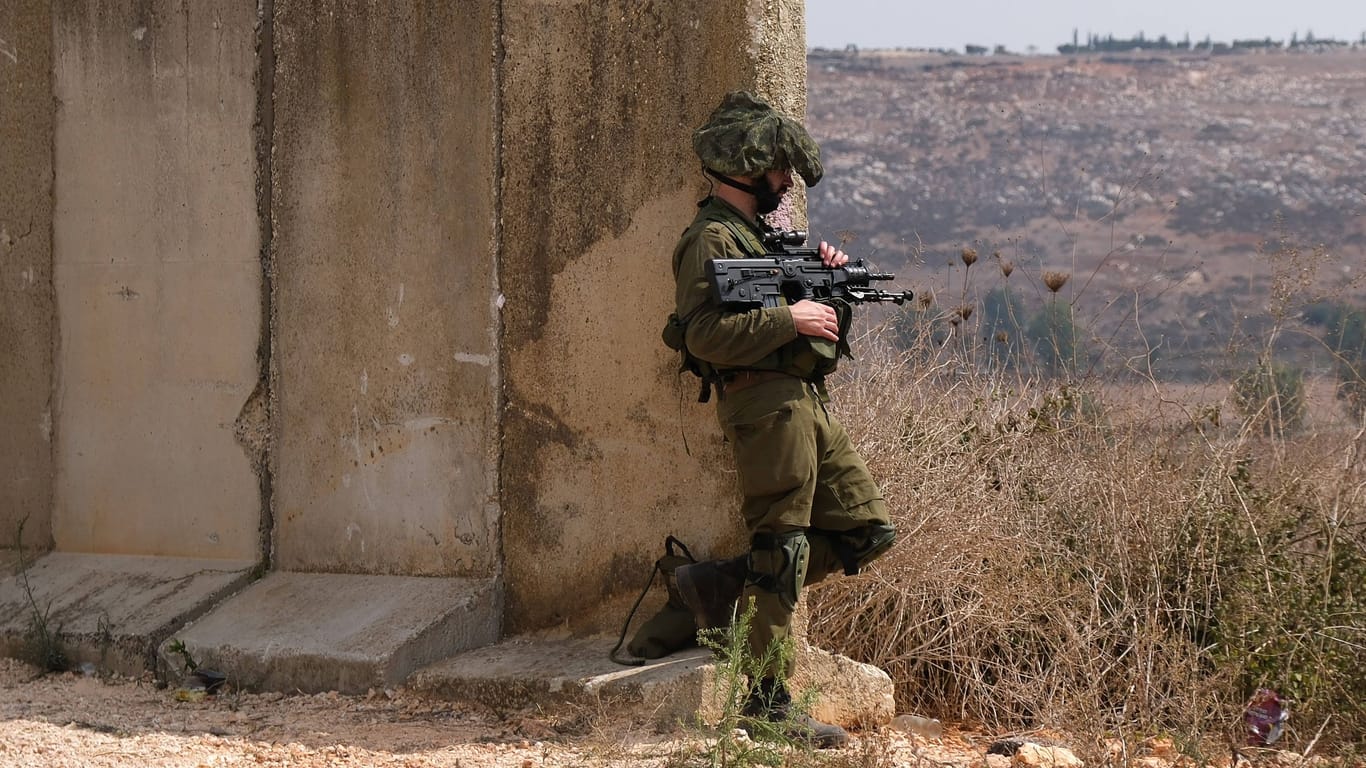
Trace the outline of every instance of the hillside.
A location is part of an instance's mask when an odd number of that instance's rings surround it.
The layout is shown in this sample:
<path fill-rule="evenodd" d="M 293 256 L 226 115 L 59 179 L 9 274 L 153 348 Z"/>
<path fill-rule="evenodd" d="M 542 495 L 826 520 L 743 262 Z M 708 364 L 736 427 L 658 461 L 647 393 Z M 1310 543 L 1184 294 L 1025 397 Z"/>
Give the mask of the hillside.
<path fill-rule="evenodd" d="M 1366 50 L 1224 55 L 1146 54 L 1025 57 L 969 57 L 903 52 L 810 52 L 808 122 L 827 159 L 827 179 L 811 191 L 809 209 L 814 234 L 853 242 L 850 250 L 900 274 L 920 293 L 932 292 L 941 307 L 976 302 L 1003 281 L 992 254 L 1014 263 L 1009 289 L 1036 305 L 1048 295 L 1038 279 L 1045 268 L 1072 274 L 1058 298 L 1074 302 L 1077 318 L 1111 356 L 1149 355 L 1165 377 L 1191 379 L 1207 376 L 1251 355 L 1272 326 L 1273 295 L 1289 292 L 1288 323 L 1314 298 L 1361 302 L 1366 232 Z M 1286 334 L 1282 353 L 1312 369 L 1326 366 L 1310 334 Z M 965 290 L 960 250 L 974 247 L 982 256 Z"/>

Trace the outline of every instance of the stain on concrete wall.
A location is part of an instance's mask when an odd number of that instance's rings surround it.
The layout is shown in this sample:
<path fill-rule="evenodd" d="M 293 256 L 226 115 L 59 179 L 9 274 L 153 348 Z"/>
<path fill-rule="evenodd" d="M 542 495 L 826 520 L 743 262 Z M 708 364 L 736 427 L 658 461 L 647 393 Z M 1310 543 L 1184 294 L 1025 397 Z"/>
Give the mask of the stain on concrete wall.
<path fill-rule="evenodd" d="M 15 0 L 0 6 L 0 143 L 0 286 L 0 436 L 0 550 L 14 546 L 21 522 L 24 526 L 24 547 L 48 548 L 51 537 L 51 503 L 53 489 L 51 391 L 54 333 L 54 298 L 51 255 L 52 207 L 52 175 L 51 22 L 47 0 Z"/>
<path fill-rule="evenodd" d="M 497 570 L 498 304 L 495 255 L 497 3 L 391 3 L 378 0 L 275 0 L 274 262 L 276 277 L 274 468 L 277 564 L 283 569 L 436 576 L 493 576 Z"/>
<path fill-rule="evenodd" d="M 259 557 L 260 495 L 249 457 L 235 441 L 235 423 L 260 379 L 256 353 L 260 334 L 261 288 L 252 125 L 254 117 L 255 6 L 226 0 L 186 3 L 169 0 L 72 0 L 53 5 L 55 122 L 54 257 L 60 339 L 57 361 L 55 541 L 58 549 L 73 552 L 128 553 L 251 560 Z"/>
<path fill-rule="evenodd" d="M 804 56 L 801 3 L 625 0 L 509 0 L 504 3 L 503 275 L 507 404 L 504 427 L 503 487 L 508 626 L 511 633 L 566 623 L 579 632 L 615 629 L 670 533 L 679 534 L 698 554 L 738 552 L 741 544 L 727 450 L 720 438 L 711 405 L 698 405 L 695 379 L 676 376 L 677 360 L 658 339 L 673 298 L 670 251 L 706 189 L 689 137 L 728 89 L 804 87 L 804 71 L 780 76 Z"/>

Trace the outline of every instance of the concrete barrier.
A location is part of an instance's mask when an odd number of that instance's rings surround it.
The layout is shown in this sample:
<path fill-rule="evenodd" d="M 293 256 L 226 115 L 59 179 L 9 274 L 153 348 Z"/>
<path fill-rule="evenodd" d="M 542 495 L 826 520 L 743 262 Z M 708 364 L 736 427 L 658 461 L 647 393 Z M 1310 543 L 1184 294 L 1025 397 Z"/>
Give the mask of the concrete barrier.
<path fill-rule="evenodd" d="M 72 627 L 107 613 L 141 650 L 177 638 L 255 687 L 353 687 L 392 683 L 443 655 L 551 627 L 585 638 L 616 629 L 669 532 L 680 536 L 701 556 L 739 551 L 742 541 L 726 451 L 713 417 L 657 336 L 672 304 L 671 247 L 706 189 L 689 137 L 728 89 L 756 88 L 792 113 L 804 110 L 804 27 L 801 1 L 482 0 L 457 4 L 339 0 L 180 3 L 169 0 L 23 1 L 0 15 L 0 94 L 21 118 L 0 127 L 17 163 L 0 169 L 6 208 L 0 211 L 0 334 L 11 347 L 0 375 L 0 432 L 19 437 L 1 446 L 0 526 L 26 525 L 26 553 L 56 550 L 27 573 L 39 593 L 68 595 L 63 615 Z M 179 598 L 141 602 L 128 592 L 162 593 L 154 561 L 133 577 L 113 564 L 121 557 L 211 564 Z M 369 657 L 357 658 L 353 640 L 383 637 Z M 123 608 L 159 604 L 152 621 Z M 6 617 L 5 638 L 22 632 L 22 618 Z M 334 615 L 347 629 L 310 619 Z"/>

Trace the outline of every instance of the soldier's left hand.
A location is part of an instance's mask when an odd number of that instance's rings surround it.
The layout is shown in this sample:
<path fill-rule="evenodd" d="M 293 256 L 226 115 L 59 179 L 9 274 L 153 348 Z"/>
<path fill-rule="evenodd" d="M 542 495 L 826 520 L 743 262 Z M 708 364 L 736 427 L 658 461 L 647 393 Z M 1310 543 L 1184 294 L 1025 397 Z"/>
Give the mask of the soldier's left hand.
<path fill-rule="evenodd" d="M 823 263 L 829 267 L 837 267 L 842 266 L 849 260 L 847 255 L 841 250 L 825 241 L 821 241 L 819 247 L 819 251 Z"/>

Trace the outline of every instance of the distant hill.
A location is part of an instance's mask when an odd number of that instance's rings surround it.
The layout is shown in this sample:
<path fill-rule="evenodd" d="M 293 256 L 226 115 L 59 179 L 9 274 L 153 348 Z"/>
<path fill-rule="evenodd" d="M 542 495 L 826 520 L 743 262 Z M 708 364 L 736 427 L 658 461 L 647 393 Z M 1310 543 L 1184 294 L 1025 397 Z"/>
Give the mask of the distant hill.
<path fill-rule="evenodd" d="M 826 239 L 854 239 L 849 248 L 945 299 L 981 301 L 1001 280 L 994 253 L 1017 267 L 1008 284 L 1023 296 L 1044 297 L 1039 276 L 1047 268 L 1073 275 L 1060 297 L 1072 301 L 1090 333 L 1117 344 L 1159 346 L 1164 373 L 1189 379 L 1230 363 L 1225 351 L 1242 339 L 1251 350 L 1274 320 L 1266 309 L 1275 285 L 1304 282 L 1292 302 L 1294 312 L 1316 297 L 1361 302 L 1366 246 L 1366 50 L 1322 53 L 1272 52 L 1216 55 L 1176 52 L 1032 57 L 966 56 L 888 51 L 813 51 L 809 56 L 808 126 L 822 145 L 828 176 L 809 193 L 812 231 Z M 1304 336 L 1288 335 L 1284 353 L 1309 366 L 1324 366 Z M 960 250 L 977 249 L 981 258 L 965 293 Z"/>

